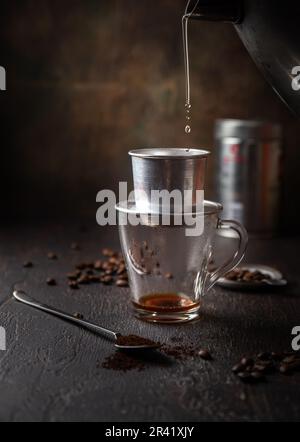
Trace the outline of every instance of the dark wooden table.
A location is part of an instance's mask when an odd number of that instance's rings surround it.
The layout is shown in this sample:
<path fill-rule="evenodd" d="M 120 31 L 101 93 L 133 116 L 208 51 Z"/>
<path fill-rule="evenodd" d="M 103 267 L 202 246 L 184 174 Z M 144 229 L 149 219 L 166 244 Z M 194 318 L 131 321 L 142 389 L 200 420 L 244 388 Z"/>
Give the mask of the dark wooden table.
<path fill-rule="evenodd" d="M 216 287 L 204 300 L 201 319 L 193 324 L 181 326 L 148 325 L 133 318 L 128 300 L 129 290 L 99 285 L 85 287 L 78 291 L 71 291 L 66 284 L 66 273 L 82 260 L 99 258 L 102 247 L 109 246 L 120 248 L 116 229 L 93 229 L 83 233 L 68 223 L 63 226 L 15 227 L 1 228 L 0 239 L 1 248 L 0 307 L 0 326 L 5 327 L 7 334 L 7 351 L 0 351 L 0 421 L 167 421 L 298 420 L 300 415 L 300 374 L 285 377 L 279 375 L 270 377 L 266 383 L 245 386 L 231 372 L 231 367 L 244 354 L 255 353 L 260 350 L 282 350 L 291 348 L 291 329 L 300 324 L 299 259 L 300 238 L 281 238 L 269 240 L 251 240 L 246 260 L 277 266 L 291 283 L 286 290 L 251 293 L 232 292 Z M 10 298 L 14 287 L 24 289 L 33 296 L 49 304 L 73 313 L 80 312 L 87 318 L 128 333 L 137 333 L 167 342 L 174 336 L 182 337 L 184 342 L 209 348 L 215 357 L 212 363 L 197 358 L 174 362 L 168 365 L 152 364 L 143 371 L 117 372 L 101 368 L 102 361 L 113 352 L 111 344 L 96 336 L 75 326 L 20 304 Z M 46 277 L 55 277 L 59 284 L 55 287 L 46 286 Z M 50 250 L 58 254 L 58 261 L 49 261 L 47 254 Z M 70 250 L 70 244 L 75 240 L 81 245 L 81 251 Z M 33 269 L 24 269 L 21 264 L 30 259 L 34 264 Z"/>

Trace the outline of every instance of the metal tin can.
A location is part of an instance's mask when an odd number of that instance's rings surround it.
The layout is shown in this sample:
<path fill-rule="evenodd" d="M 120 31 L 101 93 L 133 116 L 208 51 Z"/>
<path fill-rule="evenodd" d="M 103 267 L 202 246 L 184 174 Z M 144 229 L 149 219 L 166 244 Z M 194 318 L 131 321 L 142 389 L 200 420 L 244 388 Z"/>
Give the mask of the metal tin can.
<path fill-rule="evenodd" d="M 216 151 L 215 160 L 215 192 L 217 200 L 223 204 L 225 218 L 237 220 L 247 228 L 248 232 L 253 234 L 272 235 L 278 231 L 281 187 L 281 160 L 282 156 L 281 145 L 282 132 L 280 125 L 257 121 L 249 121 L 226 119 L 216 121 L 215 132 Z"/>

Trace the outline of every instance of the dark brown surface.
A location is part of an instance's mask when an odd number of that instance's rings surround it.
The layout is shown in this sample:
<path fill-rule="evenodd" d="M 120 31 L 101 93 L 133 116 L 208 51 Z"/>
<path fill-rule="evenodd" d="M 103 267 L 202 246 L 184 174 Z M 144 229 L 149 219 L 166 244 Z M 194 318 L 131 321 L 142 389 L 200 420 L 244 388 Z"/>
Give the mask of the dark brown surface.
<path fill-rule="evenodd" d="M 81 261 L 97 260 L 103 247 L 118 248 L 118 239 L 115 229 L 94 229 L 86 233 L 78 233 L 77 227 L 66 225 L 61 227 L 11 228 L 0 232 L 1 253 L 0 262 L 0 324 L 7 330 L 7 352 L 0 352 L 0 420 L 23 421 L 98 421 L 154 421 L 165 420 L 176 421 L 227 420 L 298 420 L 300 415 L 300 373 L 293 376 L 269 376 L 267 382 L 245 386 L 230 369 L 243 355 L 266 351 L 290 349 L 292 327 L 300 325 L 299 256 L 300 238 L 251 241 L 246 260 L 277 266 L 291 283 L 288 289 L 265 293 L 251 293 L 229 292 L 220 288 L 214 289 L 204 300 L 201 317 L 198 322 L 183 326 L 148 325 L 133 318 L 128 300 L 130 290 L 113 286 L 85 286 L 75 291 L 68 288 L 65 275 Z M 102 368 L 101 364 L 113 351 L 111 344 L 89 332 L 13 301 L 10 297 L 13 286 L 24 289 L 35 298 L 74 314 L 79 311 L 86 318 L 128 334 L 133 333 L 171 345 L 175 336 L 182 344 L 195 345 L 209 350 L 213 355 L 213 361 L 205 361 L 200 358 L 181 360 L 163 364 L 154 362 L 147 365 L 143 371 L 118 372 Z M 57 286 L 51 287 L 44 284 L 48 274 L 57 280 Z M 59 256 L 57 260 L 49 261 L 47 254 L 51 250 Z M 75 241 L 80 245 L 80 251 L 70 250 L 70 244 Z M 23 262 L 33 261 L 34 268 L 23 268 Z"/>

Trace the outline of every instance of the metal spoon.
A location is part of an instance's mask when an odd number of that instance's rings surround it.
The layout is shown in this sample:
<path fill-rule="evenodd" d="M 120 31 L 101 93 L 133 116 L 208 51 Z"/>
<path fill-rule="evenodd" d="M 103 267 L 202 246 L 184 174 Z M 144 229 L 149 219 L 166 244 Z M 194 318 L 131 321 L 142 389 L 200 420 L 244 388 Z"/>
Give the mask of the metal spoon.
<path fill-rule="evenodd" d="M 153 345 L 148 344 L 135 346 L 131 345 L 123 345 L 117 344 L 117 340 L 120 334 L 107 329 L 90 322 L 77 318 L 62 311 L 41 303 L 37 301 L 28 295 L 23 291 L 13 291 L 13 297 L 18 301 L 25 304 L 48 313 L 67 320 L 80 325 L 86 328 L 96 332 L 108 339 L 114 342 L 115 347 L 119 349 L 126 350 L 151 350 L 159 348 L 160 346 L 159 344 L 153 343 Z"/>

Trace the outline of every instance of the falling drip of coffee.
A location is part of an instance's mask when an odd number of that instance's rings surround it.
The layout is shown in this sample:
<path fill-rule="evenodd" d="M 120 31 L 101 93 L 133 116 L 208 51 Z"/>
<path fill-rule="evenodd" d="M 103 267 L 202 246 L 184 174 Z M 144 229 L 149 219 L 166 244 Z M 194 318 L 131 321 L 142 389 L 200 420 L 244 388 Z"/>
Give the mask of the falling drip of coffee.
<path fill-rule="evenodd" d="M 198 4 L 199 0 L 196 3 L 193 9 L 190 13 L 188 12 L 191 0 L 189 0 L 182 20 L 183 45 L 184 53 L 185 76 L 186 90 L 186 99 L 185 108 L 186 120 L 185 133 L 190 134 L 192 130 L 191 125 L 191 107 L 192 109 L 191 100 L 190 74 L 189 46 L 188 37 L 188 26 L 189 20 L 191 16 L 196 8 Z"/>

